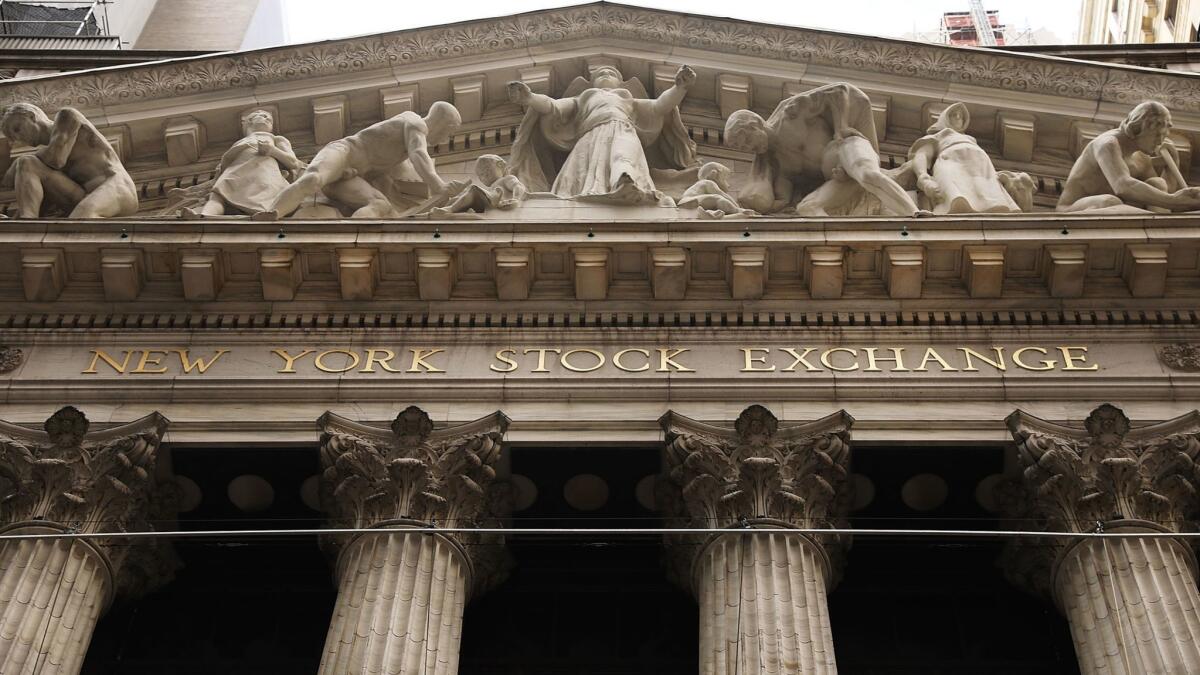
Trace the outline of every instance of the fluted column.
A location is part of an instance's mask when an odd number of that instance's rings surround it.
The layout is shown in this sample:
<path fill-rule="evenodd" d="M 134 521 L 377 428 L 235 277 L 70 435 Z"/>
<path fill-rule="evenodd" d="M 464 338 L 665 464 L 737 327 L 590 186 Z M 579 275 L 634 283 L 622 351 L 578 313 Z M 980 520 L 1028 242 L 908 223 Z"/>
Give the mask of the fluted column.
<path fill-rule="evenodd" d="M 389 430 L 359 424 L 329 413 L 322 417 L 322 502 L 335 527 L 380 529 L 381 533 L 368 532 L 332 540 L 336 550 L 339 591 L 320 669 L 322 675 L 398 674 L 453 675 L 457 672 L 463 613 L 471 594 L 501 579 L 504 559 L 503 538 L 470 534 L 414 532 L 419 527 L 458 528 L 497 524 L 505 509 L 501 492 L 493 482 L 507 420 L 500 412 L 465 425 L 435 431 L 427 414 L 411 405 L 397 417 Z"/>
<path fill-rule="evenodd" d="M 67 407 L 46 421 L 44 434 L 0 421 L 0 534 L 96 533 L 149 529 L 148 518 L 163 516 L 167 499 L 160 499 L 157 474 L 158 443 L 168 422 L 156 413 L 136 422 L 104 432 L 88 434 L 88 420 L 76 409 Z M 98 537 L 85 539 L 21 539 L 0 541 L 0 673 L 7 675 L 74 675 L 80 671 L 95 625 L 118 592 L 141 593 L 170 576 L 174 561 L 167 544 L 146 540 L 135 543 Z"/>
<path fill-rule="evenodd" d="M 1023 471 L 1021 479 L 1004 487 L 1001 501 L 1010 515 L 1052 532 L 1176 533 L 1196 514 L 1199 471 L 1195 461 L 1200 452 L 1200 414 L 1194 413 L 1163 423 L 1133 429 L 1123 412 L 1107 403 L 1091 413 L 1082 429 L 1060 426 L 1017 412 L 1007 420 L 1017 443 Z M 1082 675 L 1169 675 L 1200 672 L 1200 601 L 1196 581 L 1196 560 L 1190 546 L 1183 539 L 1161 538 L 1070 538 L 1013 542 L 1006 551 L 1006 570 L 1013 581 L 1029 589 L 1049 594 L 1068 618 Z"/>
<path fill-rule="evenodd" d="M 832 535 L 813 536 L 788 530 L 842 526 L 848 509 L 849 430 L 853 420 L 844 411 L 811 423 L 780 428 L 777 418 L 762 406 L 750 406 L 739 417 L 733 430 L 707 425 L 670 412 L 660 420 L 668 438 L 660 499 L 666 519 L 696 528 L 729 528 L 731 532 L 667 538 L 676 576 L 690 587 L 700 603 L 700 671 L 701 675 L 784 674 L 833 674 L 836 668 L 826 595 L 833 586 L 846 539 Z"/>

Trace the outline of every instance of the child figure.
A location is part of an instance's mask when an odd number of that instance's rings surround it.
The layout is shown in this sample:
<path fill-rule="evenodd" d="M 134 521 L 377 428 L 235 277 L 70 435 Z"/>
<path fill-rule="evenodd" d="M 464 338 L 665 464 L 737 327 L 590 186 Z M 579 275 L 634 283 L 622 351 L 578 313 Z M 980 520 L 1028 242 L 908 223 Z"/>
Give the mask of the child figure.
<path fill-rule="evenodd" d="M 430 215 L 436 217 L 452 213 L 459 213 L 469 211 L 482 212 L 490 208 L 511 209 L 518 205 L 526 196 L 527 189 L 516 176 L 507 173 L 508 163 L 502 158 L 493 154 L 479 156 L 475 164 L 475 174 L 478 184 L 473 184 L 452 198 L 443 206 L 431 209 Z"/>
<path fill-rule="evenodd" d="M 702 215 L 711 218 L 718 219 L 730 215 L 751 215 L 755 211 L 741 208 L 734 197 L 729 194 L 729 179 L 732 174 L 731 169 L 719 163 L 709 162 L 701 166 L 697 174 L 698 180 L 687 189 L 677 204 L 680 208 L 697 207 Z"/>

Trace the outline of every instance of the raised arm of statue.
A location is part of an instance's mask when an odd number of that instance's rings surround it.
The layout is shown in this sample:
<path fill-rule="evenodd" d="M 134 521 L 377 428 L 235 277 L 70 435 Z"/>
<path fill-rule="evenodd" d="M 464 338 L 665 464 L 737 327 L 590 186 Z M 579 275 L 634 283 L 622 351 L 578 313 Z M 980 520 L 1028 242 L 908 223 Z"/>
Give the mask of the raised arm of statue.
<path fill-rule="evenodd" d="M 661 93 L 654 103 L 654 110 L 656 114 L 665 116 L 680 105 L 686 96 L 690 87 L 695 81 L 697 76 L 693 69 L 685 65 L 680 67 L 675 76 L 673 86 Z"/>
<path fill-rule="evenodd" d="M 447 188 L 447 182 L 438 175 L 434 162 L 428 153 L 427 130 L 422 126 L 413 124 L 408 126 L 405 130 L 405 138 L 410 162 L 417 173 L 429 188 L 431 194 L 443 194 Z"/>
<path fill-rule="evenodd" d="M 48 166 L 55 169 L 62 169 L 66 164 L 75 145 L 83 120 L 82 114 L 71 108 L 64 108 L 56 114 L 54 124 L 49 143 L 37 153 L 38 157 Z"/>
<path fill-rule="evenodd" d="M 543 94 L 532 92 L 528 85 L 520 81 L 512 81 L 508 83 L 507 89 L 509 100 L 523 107 L 532 109 L 539 114 L 550 114 L 555 112 L 557 101 Z M 569 106 L 573 106 L 574 99 L 566 99 L 557 102 Z M 565 110 L 560 107 L 559 112 L 570 114 L 573 110 Z"/>

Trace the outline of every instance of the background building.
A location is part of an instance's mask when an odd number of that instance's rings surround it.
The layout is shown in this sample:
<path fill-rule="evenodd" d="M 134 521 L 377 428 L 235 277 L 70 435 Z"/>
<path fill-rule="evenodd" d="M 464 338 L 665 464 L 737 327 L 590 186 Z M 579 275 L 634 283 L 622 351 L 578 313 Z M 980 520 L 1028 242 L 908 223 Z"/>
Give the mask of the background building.
<path fill-rule="evenodd" d="M 1127 44 L 1195 42 L 1200 21 L 1200 2 L 1193 0 L 1083 0 L 1079 37 L 1080 44 Z"/>

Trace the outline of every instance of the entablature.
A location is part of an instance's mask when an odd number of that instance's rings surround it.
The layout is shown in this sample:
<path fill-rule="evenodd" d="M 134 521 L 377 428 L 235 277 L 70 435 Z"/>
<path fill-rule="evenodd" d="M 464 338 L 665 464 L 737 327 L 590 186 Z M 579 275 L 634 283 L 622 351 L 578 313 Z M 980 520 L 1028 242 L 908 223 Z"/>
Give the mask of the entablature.
<path fill-rule="evenodd" d="M 1137 216 L 1013 216 L 994 217 L 874 218 L 821 220 L 760 218 L 739 221 L 661 220 L 595 221 L 522 220 L 372 221 L 368 220 L 259 222 L 235 218 L 186 221 L 119 219 L 100 221 L 7 221 L 0 235 L 0 305 L 7 314 L 89 311 L 99 302 L 114 310 L 188 313 L 218 310 L 267 314 L 316 311 L 457 312 L 529 313 L 584 312 L 785 312 L 926 311 L 1191 310 L 1200 296 L 1200 218 L 1191 215 Z"/>

